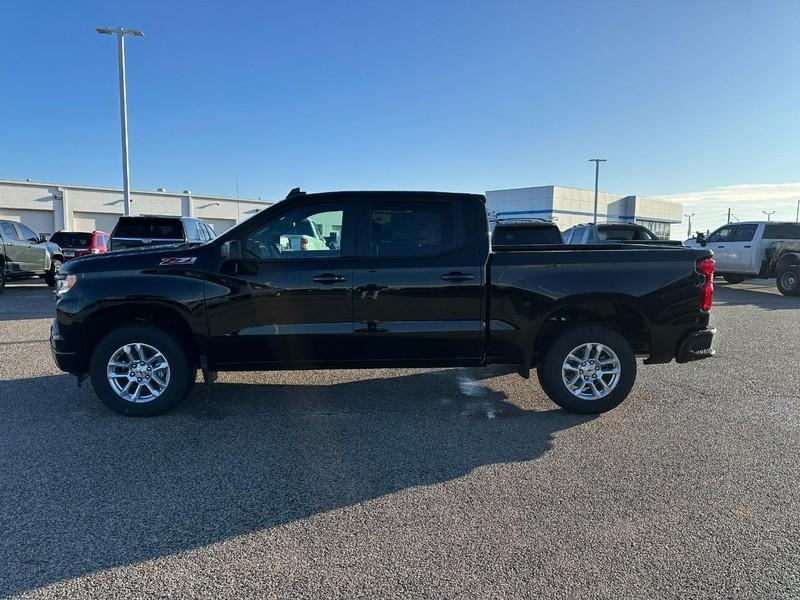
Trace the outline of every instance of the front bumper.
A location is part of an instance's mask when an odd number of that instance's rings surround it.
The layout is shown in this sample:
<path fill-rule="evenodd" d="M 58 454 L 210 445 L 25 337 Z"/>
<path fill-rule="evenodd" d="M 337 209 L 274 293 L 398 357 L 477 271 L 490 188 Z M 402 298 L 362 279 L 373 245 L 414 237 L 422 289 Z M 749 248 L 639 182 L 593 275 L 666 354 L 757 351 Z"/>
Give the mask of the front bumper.
<path fill-rule="evenodd" d="M 64 344 L 64 338 L 60 336 L 57 320 L 54 319 L 51 325 L 50 343 L 51 353 L 55 363 L 58 368 L 63 371 L 71 374 L 80 375 L 83 369 L 77 353 L 65 349 Z"/>
<path fill-rule="evenodd" d="M 679 345 L 676 357 L 676 362 L 683 363 L 709 358 L 714 356 L 716 352 L 713 346 L 713 339 L 717 331 L 714 327 L 692 332 L 687 335 Z"/>

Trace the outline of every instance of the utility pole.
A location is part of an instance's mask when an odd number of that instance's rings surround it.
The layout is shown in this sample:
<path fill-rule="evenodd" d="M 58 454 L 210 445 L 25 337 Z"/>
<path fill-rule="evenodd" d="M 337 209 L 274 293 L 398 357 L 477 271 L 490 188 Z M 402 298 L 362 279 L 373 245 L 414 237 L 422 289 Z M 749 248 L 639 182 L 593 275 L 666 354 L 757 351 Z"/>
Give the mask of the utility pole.
<path fill-rule="evenodd" d="M 800 223 L 800 198 L 797 203 L 796 222 L 799 223 Z"/>
<path fill-rule="evenodd" d="M 127 109 L 127 99 L 125 65 L 125 55 L 124 36 L 129 35 L 142 38 L 144 34 L 139 30 L 127 29 L 119 27 L 115 28 L 104 27 L 95 29 L 99 34 L 116 35 L 118 43 L 118 59 L 119 81 L 121 134 L 123 179 L 123 214 L 128 217 L 131 213 L 130 198 L 130 184 L 128 152 Z"/>
<path fill-rule="evenodd" d="M 765 211 L 767 210 L 763 211 L 762 212 L 767 215 L 767 219 L 769 223 L 771 220 L 771 215 L 775 213 L 776 212 L 775 210 L 769 211 Z"/>
<path fill-rule="evenodd" d="M 599 178 L 599 163 L 608 161 L 605 159 L 596 158 L 592 159 L 589 159 L 589 162 L 595 162 L 596 169 L 595 170 L 595 181 L 594 198 L 594 202 L 593 223 L 596 224 L 597 223 L 598 209 L 598 200 Z"/>
<path fill-rule="evenodd" d="M 728 210 L 727 223 L 730 224 L 731 222 L 731 209 L 729 206 Z"/>
<path fill-rule="evenodd" d="M 688 214 L 684 214 L 684 216 L 688 217 L 688 227 L 687 238 L 691 238 L 692 236 L 692 217 L 696 214 L 694 213 L 690 213 Z"/>

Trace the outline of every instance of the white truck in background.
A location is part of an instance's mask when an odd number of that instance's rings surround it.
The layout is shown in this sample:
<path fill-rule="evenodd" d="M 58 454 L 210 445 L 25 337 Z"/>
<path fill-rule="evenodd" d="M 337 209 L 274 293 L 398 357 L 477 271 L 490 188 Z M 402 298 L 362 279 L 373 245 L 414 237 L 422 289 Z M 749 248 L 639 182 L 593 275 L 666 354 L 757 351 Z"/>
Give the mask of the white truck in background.
<path fill-rule="evenodd" d="M 683 243 L 690 247 L 706 247 L 714 252 L 717 273 L 730 283 L 739 283 L 748 278 L 764 278 L 775 277 L 778 288 L 784 295 L 800 296 L 800 223 L 789 222 L 749 221 L 727 224 L 717 229 L 706 237 L 701 234 Z"/>

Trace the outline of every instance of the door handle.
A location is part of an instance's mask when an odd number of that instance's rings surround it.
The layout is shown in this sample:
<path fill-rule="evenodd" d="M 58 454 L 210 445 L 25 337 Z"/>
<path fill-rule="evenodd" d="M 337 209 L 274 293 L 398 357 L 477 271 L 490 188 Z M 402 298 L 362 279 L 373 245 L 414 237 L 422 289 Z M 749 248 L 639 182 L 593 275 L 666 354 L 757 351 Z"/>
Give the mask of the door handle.
<path fill-rule="evenodd" d="M 749 249 L 753 247 L 750 245 L 745 245 L 744 247 L 745 249 Z"/>
<path fill-rule="evenodd" d="M 717 248 L 725 248 L 725 247 L 724 245 L 721 245 L 717 246 Z"/>
<path fill-rule="evenodd" d="M 324 284 L 331 284 L 346 281 L 346 277 L 339 275 L 329 273 L 325 273 L 312 278 L 313 281 Z"/>
<path fill-rule="evenodd" d="M 461 272 L 451 272 L 442 275 L 441 278 L 442 280 L 450 282 L 459 282 L 472 280 L 476 277 L 473 274 Z"/>

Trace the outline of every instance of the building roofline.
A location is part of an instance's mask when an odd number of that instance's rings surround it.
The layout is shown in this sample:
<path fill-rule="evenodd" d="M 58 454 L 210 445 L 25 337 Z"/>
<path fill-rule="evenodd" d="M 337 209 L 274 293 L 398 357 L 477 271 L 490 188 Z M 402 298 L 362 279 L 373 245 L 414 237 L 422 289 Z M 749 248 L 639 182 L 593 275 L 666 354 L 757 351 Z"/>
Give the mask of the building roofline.
<path fill-rule="evenodd" d="M 270 205 L 275 204 L 275 201 L 248 198 L 242 198 L 238 199 L 233 197 L 201 194 L 192 193 L 186 194 L 182 192 L 159 192 L 161 191 L 130 189 L 131 194 L 162 196 L 180 198 L 188 196 L 197 199 L 235 201 L 258 204 Z M 8 185 L 33 186 L 43 186 L 68 189 L 113 192 L 122 193 L 123 189 L 119 188 L 103 186 L 93 186 L 74 184 L 69 184 L 50 182 L 0 179 L 0 184 Z"/>

